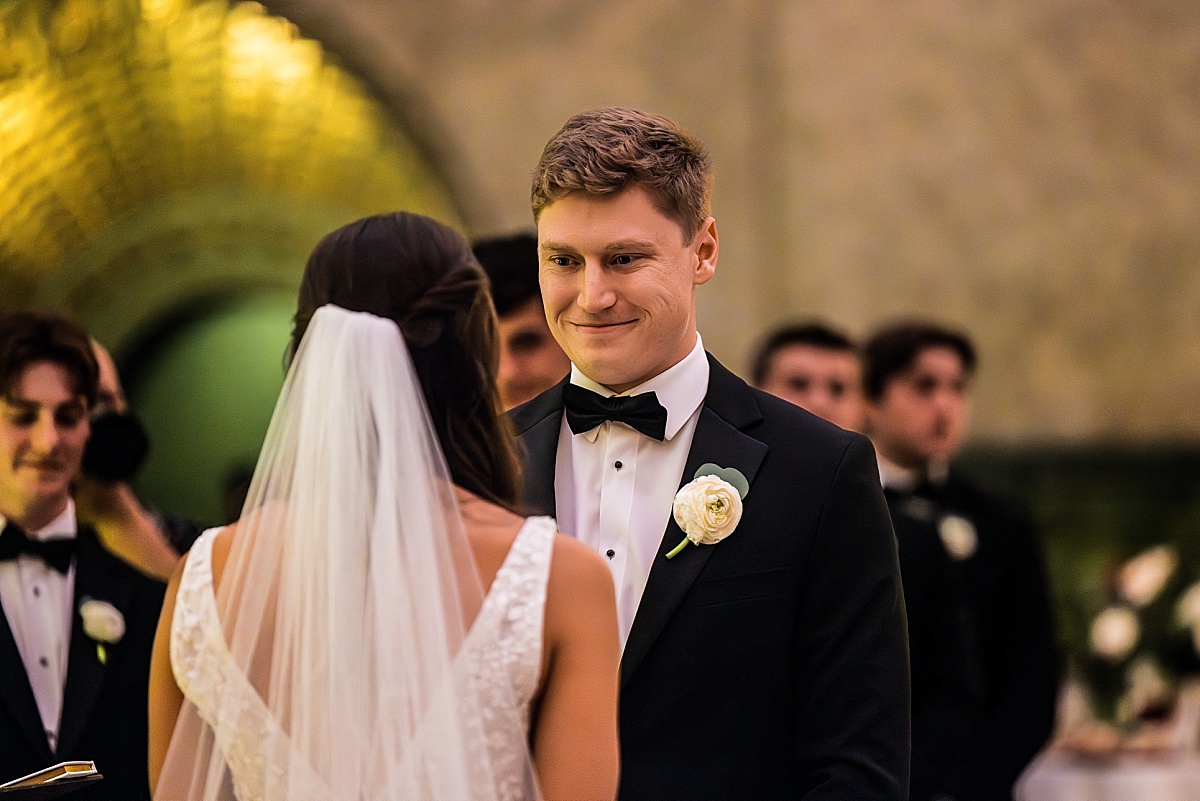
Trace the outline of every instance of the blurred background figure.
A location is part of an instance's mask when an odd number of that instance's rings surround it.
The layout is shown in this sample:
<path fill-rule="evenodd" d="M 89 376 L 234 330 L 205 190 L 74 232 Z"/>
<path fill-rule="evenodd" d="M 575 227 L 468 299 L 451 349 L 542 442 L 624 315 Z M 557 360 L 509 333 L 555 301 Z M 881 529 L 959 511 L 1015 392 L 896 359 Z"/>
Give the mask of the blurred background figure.
<path fill-rule="evenodd" d="M 90 413 L 97 403 L 97 363 L 88 336 L 77 324 L 56 314 L 40 312 L 0 313 L 0 605 L 0 699 L 0 781 L 7 781 L 65 760 L 93 760 L 105 780 L 77 791 L 79 801 L 148 801 L 147 762 L 147 698 L 150 652 L 165 587 L 106 549 L 96 531 L 78 520 L 71 485 L 78 477 L 90 431 Z"/>
<path fill-rule="evenodd" d="M 865 407 L 862 389 L 862 366 L 858 347 L 847 335 L 823 323 L 815 321 L 778 328 L 770 333 L 759 347 L 752 361 L 752 382 L 759 388 L 797 405 L 845 429 L 863 432 L 865 417 Z"/>
<path fill-rule="evenodd" d="M 898 542 L 910 633 L 913 697 L 911 798 L 916 801 L 1010 801 L 1016 778 L 1051 735 L 1059 678 L 1058 659 L 1041 549 L 1031 523 L 1019 511 L 962 480 L 949 466 L 967 433 L 971 382 L 976 364 L 975 348 L 965 335 L 931 322 L 911 321 L 887 326 L 874 333 L 864 345 L 868 430 L 878 452 L 880 471 Z"/>
<path fill-rule="evenodd" d="M 488 275 L 499 320 L 500 348 L 499 389 L 503 406 L 507 410 L 531 399 L 563 378 L 570 371 L 570 362 L 550 333 L 542 303 L 538 277 L 537 239 L 533 234 L 521 233 L 510 236 L 484 239 L 476 242 L 473 248 L 476 257 Z"/>
<path fill-rule="evenodd" d="M 149 440 L 141 422 L 131 413 L 113 358 L 99 342 L 92 340 L 91 345 L 98 367 L 97 399 L 91 413 L 91 431 L 83 457 L 81 474 L 76 484 L 75 497 L 79 518 L 92 526 L 105 547 L 148 576 L 164 581 L 170 578 L 181 552 L 185 551 L 198 533 L 197 528 L 178 517 L 153 513 L 141 503 L 130 483 L 142 467 L 149 452 Z"/>

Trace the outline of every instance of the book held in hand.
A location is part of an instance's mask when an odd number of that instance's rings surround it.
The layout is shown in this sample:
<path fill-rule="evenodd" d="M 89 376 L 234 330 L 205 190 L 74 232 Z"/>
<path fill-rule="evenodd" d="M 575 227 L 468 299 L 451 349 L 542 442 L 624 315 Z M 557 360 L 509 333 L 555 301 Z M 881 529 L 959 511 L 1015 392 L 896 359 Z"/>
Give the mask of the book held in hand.
<path fill-rule="evenodd" d="M 88 784 L 101 780 L 102 776 L 91 761 L 68 761 L 59 763 L 0 785 L 0 795 L 11 795 L 14 801 L 39 801 L 56 798 Z"/>

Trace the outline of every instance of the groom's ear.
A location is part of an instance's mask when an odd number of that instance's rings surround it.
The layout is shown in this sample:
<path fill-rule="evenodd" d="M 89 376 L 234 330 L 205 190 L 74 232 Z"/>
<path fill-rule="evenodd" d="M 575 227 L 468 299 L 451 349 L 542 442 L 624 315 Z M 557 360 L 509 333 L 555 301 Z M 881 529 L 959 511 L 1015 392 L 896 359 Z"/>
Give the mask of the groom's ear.
<path fill-rule="evenodd" d="M 714 275 L 718 258 L 719 244 L 717 229 L 715 219 L 709 215 L 700 227 L 693 240 L 691 247 L 696 259 L 694 270 L 693 281 L 695 285 L 701 285 L 707 283 Z"/>

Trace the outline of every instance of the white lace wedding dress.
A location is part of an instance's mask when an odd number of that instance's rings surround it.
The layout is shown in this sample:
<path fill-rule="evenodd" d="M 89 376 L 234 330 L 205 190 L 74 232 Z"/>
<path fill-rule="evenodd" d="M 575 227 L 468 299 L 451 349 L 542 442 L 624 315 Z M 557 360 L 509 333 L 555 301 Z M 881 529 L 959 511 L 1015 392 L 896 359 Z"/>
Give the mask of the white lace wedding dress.
<path fill-rule="evenodd" d="M 496 786 L 495 798 L 505 801 L 528 801 L 538 797 L 530 773 L 527 745 L 531 703 L 538 687 L 542 654 L 545 597 L 555 531 L 552 518 L 529 518 L 520 530 L 494 580 L 471 627 L 458 661 L 453 692 L 477 694 L 483 732 Z M 231 656 L 222 631 L 214 593 L 211 553 L 217 528 L 205 532 L 191 548 L 179 587 L 171 630 L 170 657 L 176 683 L 210 729 L 228 767 L 237 801 L 295 801 L 295 783 L 288 799 L 277 798 L 264 765 L 270 765 L 275 755 L 290 750 L 285 729 L 271 714 Z M 335 797 L 314 770 L 306 781 L 305 798 L 315 801 Z"/>

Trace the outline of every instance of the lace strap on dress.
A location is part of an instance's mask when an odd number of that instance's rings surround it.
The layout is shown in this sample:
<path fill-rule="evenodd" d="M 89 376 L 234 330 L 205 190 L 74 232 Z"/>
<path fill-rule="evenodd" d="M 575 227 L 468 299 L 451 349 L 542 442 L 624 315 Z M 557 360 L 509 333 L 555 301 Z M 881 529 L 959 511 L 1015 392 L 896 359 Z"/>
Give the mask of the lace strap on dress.
<path fill-rule="evenodd" d="M 499 658 L 504 662 L 519 704 L 527 705 L 536 694 L 541 665 L 546 593 L 556 528 L 555 522 L 550 517 L 534 517 L 528 519 L 518 533 L 502 566 L 497 573 L 485 602 L 500 619 L 496 623 L 493 645 Z"/>
<path fill-rule="evenodd" d="M 228 766 L 238 801 L 281 801 L 326 800 L 334 797 L 301 756 L 292 750 L 288 737 L 233 657 L 225 640 L 215 599 L 212 566 L 212 544 L 221 529 L 206 530 L 189 551 L 176 598 L 170 637 L 170 661 L 177 685 L 212 732 L 215 743 Z"/>

